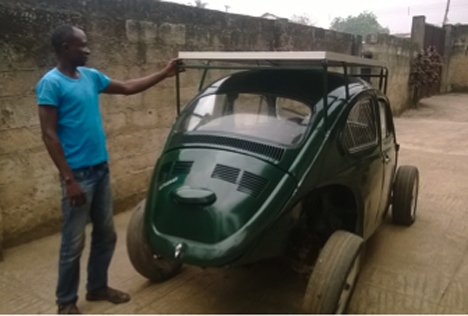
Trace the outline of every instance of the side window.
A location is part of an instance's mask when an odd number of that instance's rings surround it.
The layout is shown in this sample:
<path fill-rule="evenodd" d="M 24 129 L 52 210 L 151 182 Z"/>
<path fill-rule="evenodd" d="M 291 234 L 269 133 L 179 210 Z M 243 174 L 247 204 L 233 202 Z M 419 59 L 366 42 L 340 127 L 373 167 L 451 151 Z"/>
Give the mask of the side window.
<path fill-rule="evenodd" d="M 372 100 L 370 99 L 365 99 L 358 102 L 351 111 L 348 117 L 342 136 L 343 145 L 350 151 L 357 151 L 366 147 L 377 144 L 377 131 L 375 111 Z"/>
<path fill-rule="evenodd" d="M 387 110 L 387 105 L 385 101 L 379 100 L 379 109 L 380 115 L 381 131 L 382 139 L 386 139 L 387 137 L 391 136 L 392 133 L 388 115 L 389 115 L 388 111 Z"/>
<path fill-rule="evenodd" d="M 381 101 L 379 101 L 379 107 L 380 119 L 381 131 L 381 135 L 382 139 L 383 139 L 387 138 L 388 134 L 387 123 L 385 109 L 385 104 Z"/>

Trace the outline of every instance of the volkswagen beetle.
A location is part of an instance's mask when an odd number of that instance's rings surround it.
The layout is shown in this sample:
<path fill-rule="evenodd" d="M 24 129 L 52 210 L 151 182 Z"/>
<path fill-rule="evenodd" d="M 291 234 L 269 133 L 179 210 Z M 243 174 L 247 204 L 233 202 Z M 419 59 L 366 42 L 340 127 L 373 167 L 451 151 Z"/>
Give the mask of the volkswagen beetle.
<path fill-rule="evenodd" d="M 232 69 L 240 71 L 220 78 L 200 90 L 183 109 L 174 124 L 155 167 L 146 199 L 137 206 L 128 227 L 127 246 L 131 262 L 139 273 L 153 281 L 163 281 L 175 275 L 183 263 L 203 267 L 234 267 L 273 257 L 288 256 L 310 268 L 310 277 L 303 304 L 303 313 L 341 313 L 345 311 L 358 277 L 364 242 L 371 236 L 391 208 L 394 223 L 409 226 L 415 221 L 419 180 L 418 169 L 409 165 L 397 168 L 398 146 L 389 101 L 385 95 L 387 76 L 386 68 L 375 61 L 344 55 L 322 52 L 194 53 L 179 53 L 186 69 Z M 378 81 L 379 89 L 373 87 L 370 81 Z M 215 61 L 224 62 L 224 66 L 213 66 Z M 356 72 L 361 68 L 381 70 L 366 71 Z M 191 66 L 190 61 L 199 63 Z"/>

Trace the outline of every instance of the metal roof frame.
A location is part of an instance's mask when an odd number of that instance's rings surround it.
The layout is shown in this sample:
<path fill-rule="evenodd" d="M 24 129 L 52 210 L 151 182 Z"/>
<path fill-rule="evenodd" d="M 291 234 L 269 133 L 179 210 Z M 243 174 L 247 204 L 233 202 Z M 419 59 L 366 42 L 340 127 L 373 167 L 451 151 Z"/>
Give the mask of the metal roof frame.
<path fill-rule="evenodd" d="M 349 92 L 348 77 L 379 78 L 379 89 L 386 93 L 388 78 L 388 70 L 384 63 L 370 59 L 360 58 L 360 57 L 324 51 L 308 51 L 294 52 L 290 51 L 274 52 L 269 51 L 255 52 L 215 52 L 211 51 L 203 52 L 186 52 L 182 51 L 177 55 L 181 63 L 176 67 L 186 69 L 202 69 L 204 70 L 199 87 L 199 92 L 203 87 L 207 72 L 210 69 L 241 70 L 281 70 L 300 69 L 304 70 L 311 69 L 322 69 L 323 73 L 323 90 L 324 114 L 325 126 L 327 126 L 328 102 L 327 94 L 328 84 L 328 67 L 342 67 L 345 81 L 346 100 L 348 101 L 349 97 Z M 380 75 L 367 74 L 353 75 L 348 74 L 348 67 L 371 68 L 380 68 Z M 180 115 L 180 82 L 179 73 L 177 70 L 176 77 L 176 90 L 177 114 Z M 233 66 L 225 65 L 220 66 L 212 65 L 211 62 L 233 63 Z M 192 61 L 197 62 L 194 64 L 183 64 L 184 61 Z"/>

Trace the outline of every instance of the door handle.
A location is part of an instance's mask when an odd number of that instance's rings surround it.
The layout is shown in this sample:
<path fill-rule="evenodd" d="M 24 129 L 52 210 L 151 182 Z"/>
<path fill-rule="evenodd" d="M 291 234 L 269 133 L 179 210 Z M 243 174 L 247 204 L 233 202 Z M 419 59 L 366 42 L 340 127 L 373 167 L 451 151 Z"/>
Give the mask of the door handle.
<path fill-rule="evenodd" d="M 385 163 L 387 164 L 392 160 L 390 158 L 386 153 L 384 157 L 385 159 Z"/>

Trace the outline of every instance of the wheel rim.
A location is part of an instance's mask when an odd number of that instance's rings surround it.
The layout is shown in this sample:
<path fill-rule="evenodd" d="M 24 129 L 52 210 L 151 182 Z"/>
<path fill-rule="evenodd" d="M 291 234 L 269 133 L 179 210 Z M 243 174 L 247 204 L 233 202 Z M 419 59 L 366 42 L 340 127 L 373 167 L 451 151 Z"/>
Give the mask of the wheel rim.
<path fill-rule="evenodd" d="M 346 278 L 338 303 L 336 314 L 343 314 L 347 306 L 351 295 L 353 291 L 356 284 L 357 278 L 359 271 L 361 259 L 361 255 L 359 253 L 355 260 L 351 269 Z"/>
<path fill-rule="evenodd" d="M 418 181 L 415 181 L 413 186 L 411 204 L 411 218 L 414 219 L 415 217 L 417 201 L 418 185 Z"/>

